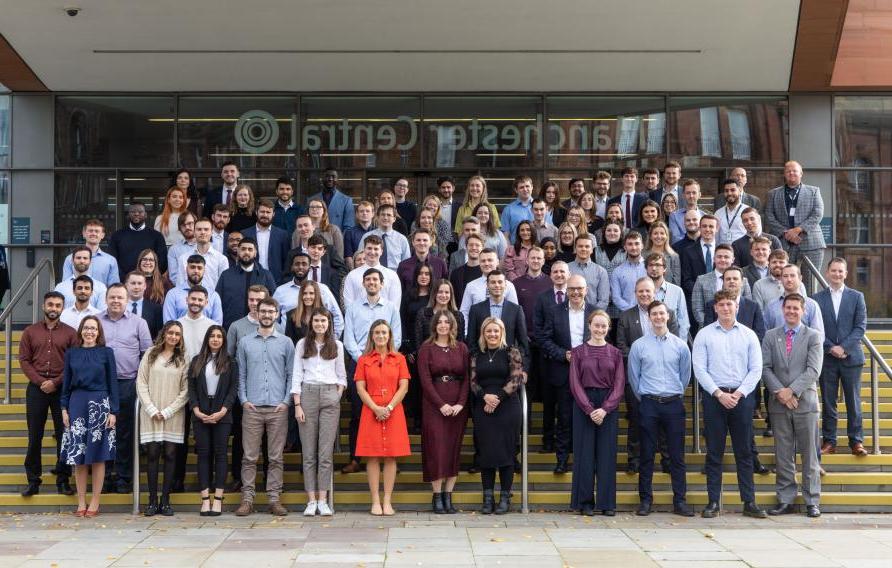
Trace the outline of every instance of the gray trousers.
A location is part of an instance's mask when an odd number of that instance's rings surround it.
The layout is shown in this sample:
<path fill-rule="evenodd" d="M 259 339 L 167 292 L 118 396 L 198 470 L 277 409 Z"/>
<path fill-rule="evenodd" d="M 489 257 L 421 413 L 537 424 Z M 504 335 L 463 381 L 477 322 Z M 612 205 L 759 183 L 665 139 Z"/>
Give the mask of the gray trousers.
<path fill-rule="evenodd" d="M 799 265 L 801 270 L 803 283 L 807 294 L 811 297 L 816 291 L 816 280 L 808 269 L 803 266 L 802 257 L 807 257 L 815 266 L 820 271 L 824 270 L 823 263 L 825 249 L 801 250 L 799 246 L 794 245 L 786 247 L 789 257 L 789 263 Z M 783 241 L 788 245 L 787 241 Z"/>
<path fill-rule="evenodd" d="M 241 474 L 242 484 L 242 500 L 253 503 L 255 495 L 256 467 L 261 449 L 263 434 L 267 433 L 268 465 L 266 477 L 266 489 L 270 503 L 278 501 L 283 485 L 284 466 L 283 453 L 288 427 L 288 413 L 293 411 L 291 406 L 278 413 L 273 406 L 259 406 L 253 410 L 243 409 L 242 424 L 243 453 Z"/>
<path fill-rule="evenodd" d="M 821 482 L 817 446 L 819 413 L 815 412 L 794 412 L 788 409 L 779 409 L 779 403 L 771 401 L 770 409 L 771 421 L 774 433 L 776 460 L 776 492 L 779 503 L 792 504 L 797 497 L 796 466 L 796 457 L 797 449 L 802 461 L 802 494 L 806 505 L 818 505 L 820 500 Z"/>
<path fill-rule="evenodd" d="M 302 451 L 304 482 L 305 490 L 309 492 L 328 491 L 332 477 L 334 444 L 339 430 L 340 398 L 337 385 L 302 383 L 300 401 L 307 420 L 303 423 L 298 423 Z"/>

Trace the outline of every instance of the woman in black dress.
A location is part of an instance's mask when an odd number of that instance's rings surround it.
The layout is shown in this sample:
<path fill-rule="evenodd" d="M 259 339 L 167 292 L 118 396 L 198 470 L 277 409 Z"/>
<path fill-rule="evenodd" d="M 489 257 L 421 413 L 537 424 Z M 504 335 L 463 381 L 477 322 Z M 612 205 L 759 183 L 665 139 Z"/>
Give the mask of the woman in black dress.
<path fill-rule="evenodd" d="M 409 392 L 404 403 L 407 415 L 412 421 L 411 429 L 413 433 L 419 433 L 421 428 L 421 389 L 419 385 L 415 357 L 420 342 L 427 338 L 425 334 L 416 337 L 416 316 L 429 302 L 433 277 L 432 270 L 427 263 L 417 263 L 413 274 L 411 287 L 403 293 L 400 308 L 401 324 L 403 336 L 399 350 L 405 355 L 413 379 L 410 383 Z"/>
<path fill-rule="evenodd" d="M 499 318 L 489 317 L 482 322 L 479 343 L 479 351 L 471 361 L 471 390 L 475 393 L 472 411 L 479 453 L 478 459 L 483 487 L 483 501 L 482 514 L 506 514 L 510 509 L 510 498 L 513 481 L 516 448 L 522 425 L 521 404 L 516 392 L 526 380 L 522 357 L 517 348 L 506 346 L 506 333 L 504 325 Z M 494 502 L 494 490 L 496 470 L 499 474 L 501 491 L 498 506 Z"/>
<path fill-rule="evenodd" d="M 257 220 L 255 207 L 256 207 L 255 197 L 251 188 L 246 185 L 238 185 L 234 193 L 230 205 L 230 221 L 226 228 L 226 232 L 231 233 L 235 231 L 242 231 L 248 228 L 255 226 Z"/>

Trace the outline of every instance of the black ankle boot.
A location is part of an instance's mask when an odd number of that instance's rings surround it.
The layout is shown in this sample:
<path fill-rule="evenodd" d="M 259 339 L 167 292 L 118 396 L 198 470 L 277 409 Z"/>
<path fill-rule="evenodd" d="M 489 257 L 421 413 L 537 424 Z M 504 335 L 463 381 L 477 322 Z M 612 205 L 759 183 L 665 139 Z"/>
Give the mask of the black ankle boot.
<path fill-rule="evenodd" d="M 500 500 L 495 510 L 495 515 L 503 515 L 509 512 L 511 503 L 510 502 L 510 491 L 500 491 Z"/>
<path fill-rule="evenodd" d="M 162 496 L 159 511 L 161 515 L 166 516 L 173 516 L 174 512 L 170 504 L 170 500 L 169 495 L 164 495 L 166 496 Z"/>
<path fill-rule="evenodd" d="M 445 514 L 446 511 L 443 505 L 442 497 L 442 493 L 436 493 L 436 492 L 432 494 L 432 509 L 435 514 Z"/>
<path fill-rule="evenodd" d="M 457 509 L 453 506 L 452 499 L 452 492 L 442 492 L 443 506 L 447 514 L 457 514 Z"/>
<path fill-rule="evenodd" d="M 148 504 L 144 510 L 144 516 L 149 517 L 156 515 L 158 511 L 157 497 L 150 496 L 149 499 Z"/>
<path fill-rule="evenodd" d="M 487 489 L 483 491 L 483 505 L 481 510 L 481 514 L 488 515 L 493 514 L 494 510 L 494 494 L 492 489 Z"/>

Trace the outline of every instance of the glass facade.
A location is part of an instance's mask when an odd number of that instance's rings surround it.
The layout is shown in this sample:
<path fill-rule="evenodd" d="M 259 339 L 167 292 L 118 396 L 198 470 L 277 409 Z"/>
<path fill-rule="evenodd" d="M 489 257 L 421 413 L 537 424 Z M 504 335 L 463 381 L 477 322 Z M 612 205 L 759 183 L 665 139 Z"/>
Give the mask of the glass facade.
<path fill-rule="evenodd" d="M 10 147 L 11 124 L 11 97 L 7 95 L 0 95 L 0 168 L 9 167 L 11 162 L 10 157 L 11 145 Z"/>

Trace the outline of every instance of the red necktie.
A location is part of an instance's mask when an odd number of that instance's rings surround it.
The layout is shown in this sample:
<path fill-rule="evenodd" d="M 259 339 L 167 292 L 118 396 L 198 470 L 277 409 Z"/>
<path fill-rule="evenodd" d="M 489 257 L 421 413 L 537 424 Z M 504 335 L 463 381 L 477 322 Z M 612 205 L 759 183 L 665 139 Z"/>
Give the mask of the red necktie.
<path fill-rule="evenodd" d="M 789 356 L 792 350 L 794 330 L 790 329 L 786 331 L 786 354 Z"/>

